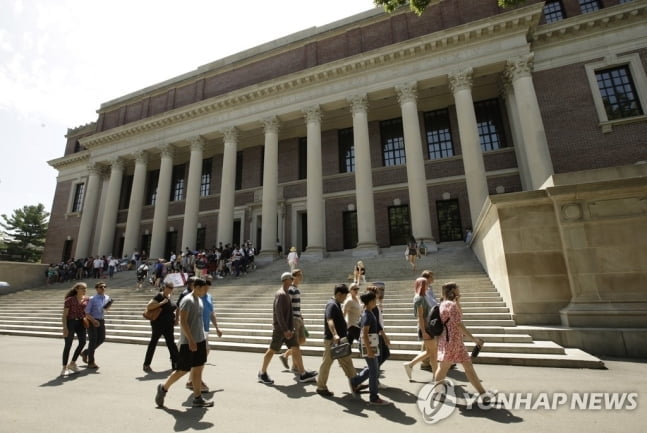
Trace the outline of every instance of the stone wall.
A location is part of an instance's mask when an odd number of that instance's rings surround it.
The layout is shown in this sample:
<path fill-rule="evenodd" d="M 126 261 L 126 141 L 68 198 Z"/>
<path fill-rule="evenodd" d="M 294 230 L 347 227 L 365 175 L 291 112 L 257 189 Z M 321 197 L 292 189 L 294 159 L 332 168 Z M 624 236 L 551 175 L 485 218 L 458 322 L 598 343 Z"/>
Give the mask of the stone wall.
<path fill-rule="evenodd" d="M 42 286 L 45 281 L 45 272 L 48 266 L 45 264 L 32 263 L 12 262 L 0 261 L 0 281 L 7 281 L 11 286 L 9 290 L 2 289 L 3 293 Z"/>

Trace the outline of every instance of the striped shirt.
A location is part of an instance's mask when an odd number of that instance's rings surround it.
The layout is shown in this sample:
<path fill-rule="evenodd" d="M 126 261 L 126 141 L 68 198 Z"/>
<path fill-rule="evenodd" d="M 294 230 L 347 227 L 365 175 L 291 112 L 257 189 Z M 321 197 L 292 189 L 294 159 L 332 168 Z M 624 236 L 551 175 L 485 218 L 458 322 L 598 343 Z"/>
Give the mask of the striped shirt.
<path fill-rule="evenodd" d="M 301 318 L 300 301 L 300 293 L 299 289 L 295 286 L 290 286 L 288 290 L 288 295 L 290 296 L 292 304 L 292 313 L 294 317 Z"/>

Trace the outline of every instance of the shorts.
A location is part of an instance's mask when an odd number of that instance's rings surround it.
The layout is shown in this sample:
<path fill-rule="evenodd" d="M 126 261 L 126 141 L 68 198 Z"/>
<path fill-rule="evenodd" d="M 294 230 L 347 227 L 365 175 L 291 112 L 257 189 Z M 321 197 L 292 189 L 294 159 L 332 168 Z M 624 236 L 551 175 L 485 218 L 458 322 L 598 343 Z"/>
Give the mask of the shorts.
<path fill-rule="evenodd" d="M 180 345 L 177 363 L 177 370 L 184 371 L 190 371 L 192 367 L 196 367 L 203 366 L 206 362 L 207 358 L 206 341 L 207 340 L 197 343 L 197 350 L 194 352 L 190 351 L 188 343 Z"/>
<path fill-rule="evenodd" d="M 293 317 L 293 321 L 294 323 L 295 329 L 294 333 L 298 343 L 301 344 L 306 340 L 305 328 L 304 326 L 303 319 L 300 317 Z"/>
<path fill-rule="evenodd" d="M 277 330 L 273 330 L 272 336 L 272 340 L 270 345 L 270 349 L 271 349 L 275 352 L 279 352 L 281 349 L 283 343 L 285 343 L 288 348 L 295 346 L 299 346 L 296 337 L 296 333 L 293 333 L 292 338 L 286 339 L 282 331 Z"/>

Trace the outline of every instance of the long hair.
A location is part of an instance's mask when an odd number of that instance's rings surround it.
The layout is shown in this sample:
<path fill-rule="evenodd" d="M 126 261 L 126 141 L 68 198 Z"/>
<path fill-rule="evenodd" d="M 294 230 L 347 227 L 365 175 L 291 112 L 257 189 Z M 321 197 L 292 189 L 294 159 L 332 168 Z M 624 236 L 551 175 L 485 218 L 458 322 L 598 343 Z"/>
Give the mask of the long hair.
<path fill-rule="evenodd" d="M 456 295 L 456 290 L 459 286 L 454 282 L 447 282 L 449 283 L 445 283 L 442 287 L 442 300 L 446 300 L 453 301 L 456 299 L 457 293 Z"/>
<path fill-rule="evenodd" d="M 69 297 L 76 297 L 78 293 L 78 289 L 81 288 L 85 288 L 87 291 L 87 287 L 86 283 L 78 282 L 66 293 L 65 298 L 66 299 Z"/>
<path fill-rule="evenodd" d="M 425 296 L 428 284 L 427 279 L 423 277 L 420 277 L 416 279 L 415 284 L 415 293 L 421 296 Z"/>

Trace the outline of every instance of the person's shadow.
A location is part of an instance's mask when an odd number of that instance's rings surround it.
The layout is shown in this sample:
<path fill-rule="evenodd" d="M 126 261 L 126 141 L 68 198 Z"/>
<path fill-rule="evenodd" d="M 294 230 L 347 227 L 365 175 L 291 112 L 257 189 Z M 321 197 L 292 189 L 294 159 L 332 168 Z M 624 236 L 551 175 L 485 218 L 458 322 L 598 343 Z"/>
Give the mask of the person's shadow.
<path fill-rule="evenodd" d="M 48 387 L 61 386 L 68 382 L 74 381 L 90 374 L 96 374 L 99 372 L 96 370 L 84 369 L 76 373 L 68 375 L 64 377 L 58 376 L 40 385 L 40 387 Z"/>
<path fill-rule="evenodd" d="M 164 407 L 160 408 L 159 409 L 164 411 L 174 417 L 175 421 L 174 431 L 201 430 L 206 430 L 214 427 L 214 424 L 210 422 L 202 421 L 202 419 L 207 411 L 207 408 L 191 408 L 191 397 L 182 406 L 190 406 L 184 410 L 173 409 Z"/>

